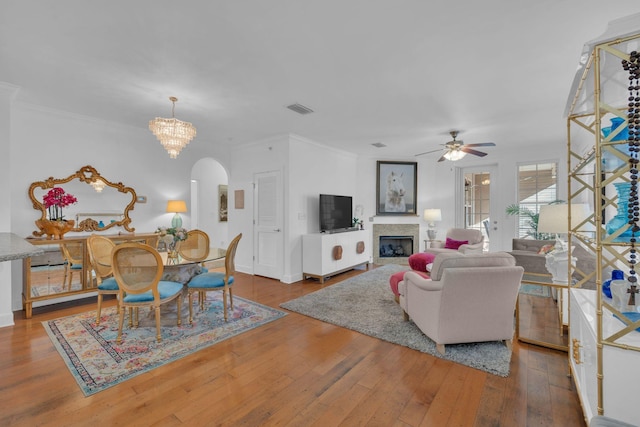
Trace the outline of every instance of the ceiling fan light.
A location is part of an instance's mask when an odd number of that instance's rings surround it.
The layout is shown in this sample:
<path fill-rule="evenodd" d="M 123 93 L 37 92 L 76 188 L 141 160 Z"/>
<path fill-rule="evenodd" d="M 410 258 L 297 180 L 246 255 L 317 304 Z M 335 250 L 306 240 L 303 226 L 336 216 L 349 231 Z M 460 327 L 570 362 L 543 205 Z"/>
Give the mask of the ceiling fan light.
<path fill-rule="evenodd" d="M 457 161 L 465 157 L 467 153 L 463 151 L 459 150 L 451 150 L 444 154 L 443 157 L 451 161 Z"/>

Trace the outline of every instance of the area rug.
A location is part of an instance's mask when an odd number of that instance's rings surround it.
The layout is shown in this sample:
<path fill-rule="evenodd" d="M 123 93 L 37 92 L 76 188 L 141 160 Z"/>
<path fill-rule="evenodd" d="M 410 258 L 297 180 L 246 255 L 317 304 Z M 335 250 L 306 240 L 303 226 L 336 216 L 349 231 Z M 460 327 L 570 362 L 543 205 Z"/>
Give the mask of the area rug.
<path fill-rule="evenodd" d="M 102 310 L 100 327 L 95 324 L 96 312 L 92 311 L 49 321 L 42 323 L 50 338 L 85 395 L 89 396 L 133 377 L 260 326 L 285 316 L 285 312 L 234 296 L 234 311 L 229 313 L 228 322 L 224 321 L 221 292 L 213 292 L 208 294 L 204 311 L 194 310 L 193 327 L 188 324 L 188 306 L 184 303 L 181 327 L 176 326 L 175 304 L 171 302 L 166 305 L 167 311 L 162 310 L 162 341 L 157 344 L 154 314 L 146 310 L 140 309 L 140 327 L 132 329 L 128 328 L 126 319 L 122 344 L 116 344 L 118 317 L 114 306 Z"/>
<path fill-rule="evenodd" d="M 522 283 L 520 289 L 520 293 L 534 296 L 545 297 L 551 297 L 550 291 L 550 287 L 541 285 L 528 284 Z"/>
<path fill-rule="evenodd" d="M 448 345 L 444 356 L 437 352 L 435 343 L 423 334 L 413 322 L 403 320 L 402 310 L 394 300 L 389 284 L 389 276 L 399 271 L 408 270 L 407 266 L 389 264 L 372 270 L 299 298 L 283 303 L 280 307 L 311 317 L 390 342 L 401 345 L 426 353 L 503 377 L 508 376 L 511 352 L 502 342 L 494 342 Z"/>

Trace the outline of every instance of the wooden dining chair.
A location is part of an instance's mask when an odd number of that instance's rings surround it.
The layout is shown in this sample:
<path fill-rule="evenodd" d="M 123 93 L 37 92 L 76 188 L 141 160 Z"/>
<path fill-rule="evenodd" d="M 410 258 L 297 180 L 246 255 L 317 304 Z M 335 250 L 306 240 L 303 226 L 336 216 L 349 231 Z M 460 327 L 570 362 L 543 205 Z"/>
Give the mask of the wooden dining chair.
<path fill-rule="evenodd" d="M 138 327 L 138 308 L 143 307 L 149 307 L 155 310 L 156 336 L 158 342 L 162 341 L 161 328 L 160 306 L 175 299 L 177 303 L 177 326 L 181 325 L 182 292 L 183 288 L 182 283 L 161 280 L 164 269 L 162 259 L 158 251 L 147 244 L 133 242 L 117 245 L 112 252 L 112 262 L 113 272 L 119 287 L 119 303 L 120 309 L 118 333 L 116 342 L 121 344 L 125 312 L 127 308 L 133 308 L 129 315 L 129 327 Z"/>
<path fill-rule="evenodd" d="M 207 258 L 209 254 L 209 250 L 210 240 L 206 232 L 196 229 L 188 231 L 186 240 L 181 242 L 178 251 L 180 256 L 186 260 L 199 263 L 200 263 L 204 273 L 209 271 L 204 266 L 204 262 Z"/>
<path fill-rule="evenodd" d="M 69 291 L 71 290 L 72 280 L 75 272 L 82 276 L 83 264 L 83 251 L 81 242 L 75 242 L 71 243 L 60 243 L 60 246 L 64 259 L 63 289 L 66 283 Z"/>
<path fill-rule="evenodd" d="M 120 291 L 116 280 L 113 275 L 112 262 L 112 253 L 113 249 L 116 245 L 112 240 L 106 237 L 97 235 L 92 235 L 87 238 L 87 247 L 91 266 L 96 275 L 97 305 L 96 325 L 99 325 L 101 320 L 101 308 L 104 295 L 117 295 Z M 120 307 L 117 305 L 118 313 Z"/>
<path fill-rule="evenodd" d="M 204 310 L 204 303 L 207 291 L 222 291 L 223 295 L 223 299 L 224 320 L 228 321 L 227 295 L 228 295 L 230 308 L 233 309 L 233 304 L 232 285 L 234 281 L 235 267 L 235 255 L 238 244 L 242 236 L 242 232 L 232 240 L 227 249 L 225 257 L 225 272 L 209 272 L 197 275 L 190 280 L 187 284 L 187 288 L 189 299 L 189 323 L 193 324 L 193 293 L 198 291 L 200 311 Z"/>

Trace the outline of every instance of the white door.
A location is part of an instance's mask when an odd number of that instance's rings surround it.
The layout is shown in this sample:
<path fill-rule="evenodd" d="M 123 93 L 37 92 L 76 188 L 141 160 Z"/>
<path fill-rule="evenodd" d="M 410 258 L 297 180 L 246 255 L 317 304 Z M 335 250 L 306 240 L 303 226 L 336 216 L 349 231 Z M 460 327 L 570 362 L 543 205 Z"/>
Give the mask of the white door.
<path fill-rule="evenodd" d="M 458 206 L 456 220 L 456 227 L 462 228 L 479 229 L 484 236 L 484 251 L 490 251 L 503 250 L 498 247 L 502 242 L 499 218 L 501 218 L 500 209 L 498 205 L 500 199 L 497 194 L 497 166 L 481 166 L 470 168 L 460 168 L 458 179 Z M 490 242 L 495 242 L 492 248 Z"/>
<path fill-rule="evenodd" d="M 273 171 L 254 174 L 254 204 L 255 208 L 254 215 L 254 274 L 280 280 L 283 273 L 283 210 L 283 193 L 281 171 Z"/>

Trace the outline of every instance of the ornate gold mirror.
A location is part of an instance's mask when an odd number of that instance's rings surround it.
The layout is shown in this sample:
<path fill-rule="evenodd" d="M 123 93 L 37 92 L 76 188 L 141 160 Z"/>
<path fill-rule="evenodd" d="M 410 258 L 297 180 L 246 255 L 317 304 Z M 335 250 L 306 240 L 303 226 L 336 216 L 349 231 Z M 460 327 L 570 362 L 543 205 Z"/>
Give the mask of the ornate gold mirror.
<path fill-rule="evenodd" d="M 29 188 L 29 196 L 35 209 L 41 212 L 41 218 L 35 221 L 39 229 L 33 232 L 33 236 L 41 236 L 46 234 L 48 238 L 59 239 L 67 231 L 80 232 L 85 231 L 100 232 L 122 226 L 126 231 L 132 232 L 135 230 L 131 225 L 129 213 L 134 207 L 137 197 L 134 189 L 121 183 L 115 183 L 101 176 L 96 169 L 90 166 L 84 166 L 75 173 L 65 178 L 55 178 L 51 177 L 45 180 L 32 183 Z"/>

